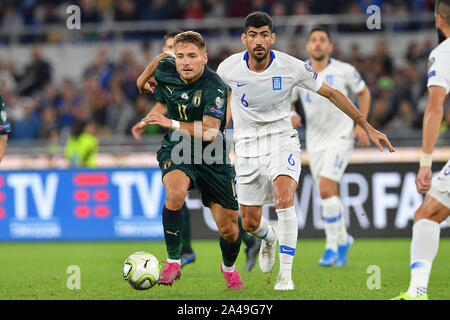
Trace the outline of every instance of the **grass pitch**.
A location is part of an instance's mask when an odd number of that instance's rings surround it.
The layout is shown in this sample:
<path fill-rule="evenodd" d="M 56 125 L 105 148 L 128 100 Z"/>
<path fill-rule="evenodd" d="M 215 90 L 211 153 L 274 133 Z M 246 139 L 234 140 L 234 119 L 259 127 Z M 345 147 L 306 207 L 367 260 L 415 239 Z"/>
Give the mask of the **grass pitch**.
<path fill-rule="evenodd" d="M 389 299 L 408 289 L 409 281 L 409 253 L 410 239 L 357 239 L 350 251 L 348 265 L 343 268 L 326 268 L 318 266 L 317 262 L 323 252 L 324 240 L 314 240 L 306 239 L 299 241 L 294 261 L 293 276 L 295 290 L 287 292 L 274 291 L 273 288 L 279 265 L 278 258 L 273 271 L 268 274 L 262 274 L 257 263 L 252 272 L 244 272 L 245 254 L 243 246 L 237 262 L 238 269 L 247 287 L 244 291 L 228 291 L 220 269 L 221 258 L 218 240 L 193 240 L 193 247 L 197 254 L 197 262 L 183 267 L 181 280 L 174 283 L 172 287 L 156 286 L 150 290 L 138 291 L 131 288 L 122 279 L 122 265 L 127 256 L 134 252 L 143 250 L 153 253 L 160 261 L 166 258 L 164 242 L 28 243 L 0 243 L 0 299 L 67 299 L 71 299 L 171 300 L 175 299 L 198 300 L 210 299 L 215 300 L 291 300 L 384 299 Z M 441 238 L 438 256 L 434 262 L 428 291 L 431 299 L 450 299 L 450 275 L 448 267 L 450 260 L 450 238 Z M 66 270 L 72 265 L 79 266 L 81 273 L 81 288 L 69 290 L 66 283 L 71 275 Z M 374 270 L 379 270 L 380 288 L 369 289 L 368 285 L 376 286 Z"/>

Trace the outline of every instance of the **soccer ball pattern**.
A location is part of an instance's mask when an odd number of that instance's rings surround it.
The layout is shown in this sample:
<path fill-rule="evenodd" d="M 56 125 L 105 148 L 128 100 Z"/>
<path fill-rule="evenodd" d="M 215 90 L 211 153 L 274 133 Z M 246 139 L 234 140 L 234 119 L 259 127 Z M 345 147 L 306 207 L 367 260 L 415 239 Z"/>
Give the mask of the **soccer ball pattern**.
<path fill-rule="evenodd" d="M 133 288 L 139 290 L 146 290 L 151 288 L 156 285 L 159 279 L 161 272 L 161 267 L 159 262 L 157 258 L 153 255 L 147 252 L 141 251 L 134 253 L 127 258 L 124 263 L 123 268 L 123 276 L 125 281 Z"/>

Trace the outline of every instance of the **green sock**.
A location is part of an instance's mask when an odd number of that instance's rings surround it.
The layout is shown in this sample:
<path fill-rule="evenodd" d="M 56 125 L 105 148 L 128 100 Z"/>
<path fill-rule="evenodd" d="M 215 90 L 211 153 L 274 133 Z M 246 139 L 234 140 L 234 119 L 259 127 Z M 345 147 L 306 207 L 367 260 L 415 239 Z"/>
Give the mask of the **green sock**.
<path fill-rule="evenodd" d="M 177 260 L 180 259 L 181 242 L 183 230 L 183 209 L 175 210 L 169 210 L 164 205 L 163 212 L 163 224 L 165 240 L 167 250 L 169 259 Z"/>
<path fill-rule="evenodd" d="M 184 226 L 182 236 L 181 250 L 184 252 L 192 252 L 191 243 L 191 227 L 190 212 L 186 204 L 183 205 L 183 209 L 184 215 L 183 213 Z"/>

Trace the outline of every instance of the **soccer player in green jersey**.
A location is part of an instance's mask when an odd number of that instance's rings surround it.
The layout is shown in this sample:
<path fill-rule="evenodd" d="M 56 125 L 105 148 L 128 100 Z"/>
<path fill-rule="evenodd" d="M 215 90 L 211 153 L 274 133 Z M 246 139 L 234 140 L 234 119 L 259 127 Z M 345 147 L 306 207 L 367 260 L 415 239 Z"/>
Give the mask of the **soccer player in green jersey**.
<path fill-rule="evenodd" d="M 235 267 L 235 262 L 239 253 L 241 241 L 238 225 L 238 206 L 235 189 L 234 171 L 229 163 L 226 140 L 223 134 L 226 122 L 226 106 L 227 88 L 219 76 L 206 67 L 207 59 L 205 41 L 201 35 L 192 31 L 187 31 L 176 36 L 174 40 L 175 59 L 168 53 L 161 54 L 149 67 L 150 73 L 154 73 L 157 84 L 154 91 L 154 95 L 157 102 L 152 111 L 140 122 L 133 127 L 132 133 L 138 139 L 147 125 L 155 124 L 170 129 L 165 136 L 157 153 L 157 157 L 163 176 L 163 182 L 166 192 L 166 199 L 163 211 L 163 223 L 168 259 L 159 281 L 160 284 L 169 285 L 181 277 L 180 258 L 181 236 L 183 228 L 183 204 L 189 189 L 194 187 L 200 191 L 203 204 L 211 209 L 220 233 L 220 246 L 222 253 L 221 269 L 229 289 L 243 289 L 245 286 Z"/>
<path fill-rule="evenodd" d="M 7 119 L 7 114 L 2 95 L 0 93 L 0 161 L 1 161 L 3 157 L 7 147 L 8 135 L 9 132 L 11 132 L 11 127 Z"/>

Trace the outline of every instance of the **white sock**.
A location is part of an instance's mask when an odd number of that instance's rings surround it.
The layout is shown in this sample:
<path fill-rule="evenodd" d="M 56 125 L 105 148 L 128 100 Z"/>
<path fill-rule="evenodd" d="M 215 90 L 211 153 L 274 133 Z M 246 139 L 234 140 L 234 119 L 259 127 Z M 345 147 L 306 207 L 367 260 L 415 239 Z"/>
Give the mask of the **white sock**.
<path fill-rule="evenodd" d="M 172 259 L 168 258 L 166 261 L 169 263 L 179 263 L 177 264 L 181 265 L 181 259 Z"/>
<path fill-rule="evenodd" d="M 326 248 L 337 252 L 338 244 L 347 244 L 347 233 L 342 213 L 342 204 L 338 196 L 334 196 L 322 200 L 322 216 L 324 223 L 324 228 L 326 236 Z"/>
<path fill-rule="evenodd" d="M 440 224 L 428 219 L 421 219 L 414 224 L 412 237 L 410 258 L 411 260 L 411 279 L 409 288 L 407 292 L 409 296 L 416 297 L 427 293 L 427 290 L 429 278 L 433 261 L 438 251 L 440 232 Z"/>
<path fill-rule="evenodd" d="M 223 271 L 228 272 L 233 272 L 235 269 L 235 264 L 232 264 L 234 265 L 228 267 L 223 264 L 223 260 L 222 262 L 222 267 Z"/>
<path fill-rule="evenodd" d="M 297 217 L 294 206 L 284 209 L 277 209 L 276 211 L 278 218 L 278 223 L 277 234 L 279 243 L 280 273 L 284 272 L 286 275 L 291 275 L 292 266 L 297 242 L 298 232 L 298 222 Z"/>
<path fill-rule="evenodd" d="M 272 229 L 269 225 L 268 221 L 263 217 L 261 217 L 261 219 L 259 227 L 250 233 L 250 234 L 256 238 L 262 239 L 266 241 L 270 244 L 275 240 L 275 234 Z"/>

